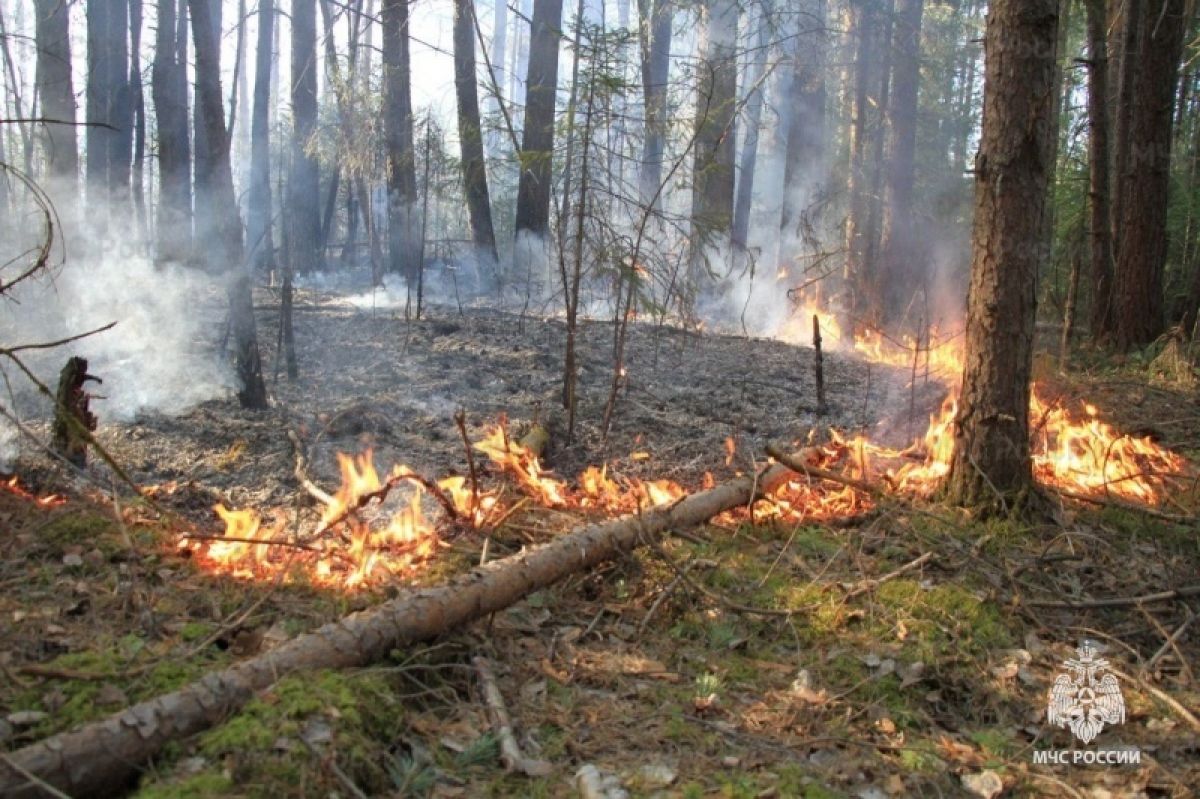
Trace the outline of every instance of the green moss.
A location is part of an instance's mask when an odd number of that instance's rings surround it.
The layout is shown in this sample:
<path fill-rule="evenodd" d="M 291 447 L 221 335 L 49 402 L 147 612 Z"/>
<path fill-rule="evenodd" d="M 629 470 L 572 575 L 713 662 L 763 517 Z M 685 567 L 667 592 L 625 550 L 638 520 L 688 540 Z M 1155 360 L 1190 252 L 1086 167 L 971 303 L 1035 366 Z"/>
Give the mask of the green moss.
<path fill-rule="evenodd" d="M 904 623 L 917 643 L 916 654 L 926 659 L 933 659 L 951 649 L 978 654 L 1009 645 L 1011 637 L 999 610 L 995 605 L 983 601 L 961 586 L 953 584 L 943 584 L 929 590 L 923 589 L 916 581 L 896 579 L 881 585 L 876 593 L 878 601 L 896 613 L 891 621 Z"/>
<path fill-rule="evenodd" d="M 323 671 L 291 676 L 280 681 L 269 692 L 251 701 L 241 712 L 200 739 L 199 750 L 207 758 L 224 761 L 238 785 L 244 785 L 250 795 L 274 796 L 279 795 L 318 796 L 335 787 L 328 770 L 300 739 L 313 723 L 327 724 L 335 742 L 328 750 L 342 769 L 365 788 L 390 789 L 394 782 L 383 765 L 385 743 L 394 740 L 402 719 L 401 709 L 382 676 Z"/>
<path fill-rule="evenodd" d="M 197 622 L 193 621 L 184 624 L 180 630 L 180 637 L 185 641 L 191 642 L 201 640 L 211 634 L 215 627 L 212 623 L 204 622 Z"/>
<path fill-rule="evenodd" d="M 1003 729 L 992 728 L 979 730 L 971 733 L 969 737 L 975 743 L 990 757 L 1002 759 L 1009 757 L 1019 748 L 1011 732 Z"/>
<path fill-rule="evenodd" d="M 81 510 L 63 513 L 53 518 L 43 526 L 39 533 L 40 540 L 53 555 L 60 556 L 70 547 L 98 548 L 107 555 L 125 549 L 124 544 L 120 536 L 120 530 L 112 517 L 98 513 Z"/>
<path fill-rule="evenodd" d="M 218 773 L 205 771 L 180 780 L 152 784 L 141 788 L 133 795 L 135 799 L 211 799 L 235 795 L 234 785 L 228 777 Z"/>
<path fill-rule="evenodd" d="M 900 750 L 899 755 L 900 762 L 907 771 L 919 773 L 935 773 L 942 769 L 944 765 L 943 761 L 930 749 L 925 747 L 915 747 Z"/>

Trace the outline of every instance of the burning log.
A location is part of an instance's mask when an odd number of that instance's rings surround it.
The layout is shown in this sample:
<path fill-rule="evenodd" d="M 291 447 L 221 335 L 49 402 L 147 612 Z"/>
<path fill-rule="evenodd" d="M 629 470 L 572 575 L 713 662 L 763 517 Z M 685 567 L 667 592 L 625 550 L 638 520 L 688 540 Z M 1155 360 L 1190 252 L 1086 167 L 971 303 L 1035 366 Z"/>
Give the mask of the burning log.
<path fill-rule="evenodd" d="M 74 796 L 109 794 L 127 787 L 139 764 L 159 753 L 171 742 L 184 739 L 226 719 L 262 691 L 286 675 L 300 671 L 357 667 L 383 658 L 393 649 L 426 641 L 505 608 L 567 576 L 622 557 L 642 546 L 656 541 L 668 531 L 694 527 L 723 512 L 770 494 L 793 474 L 786 466 L 777 465 L 631 516 L 587 526 L 544 545 L 477 568 L 441 586 L 420 589 L 367 610 L 357 612 L 161 697 L 141 702 L 110 717 L 49 738 L 0 757 L 0 797 L 29 797 L 53 795 L 47 786 Z M 794 459 L 803 463 L 815 450 L 798 453 Z"/>
<path fill-rule="evenodd" d="M 99 378 L 87 373 L 88 363 L 84 358 L 73 356 L 67 362 L 60 374 L 56 397 L 56 404 L 52 432 L 52 445 L 54 450 L 77 467 L 82 468 L 86 465 L 89 434 L 97 428 L 97 418 L 90 411 L 90 397 L 83 387 L 87 381 L 103 382 Z"/>
<path fill-rule="evenodd" d="M 813 344 L 815 352 L 814 363 L 816 392 L 817 396 L 817 415 L 824 415 L 827 410 L 824 381 L 822 343 L 820 324 L 820 318 L 818 314 L 813 314 L 812 320 L 813 326 Z"/>

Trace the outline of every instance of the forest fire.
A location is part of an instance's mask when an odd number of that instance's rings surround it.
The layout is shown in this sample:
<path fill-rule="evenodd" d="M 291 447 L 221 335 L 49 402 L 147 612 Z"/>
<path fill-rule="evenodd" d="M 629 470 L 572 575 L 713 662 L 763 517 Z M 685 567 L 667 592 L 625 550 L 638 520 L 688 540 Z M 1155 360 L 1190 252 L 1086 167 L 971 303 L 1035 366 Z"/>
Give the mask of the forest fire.
<path fill-rule="evenodd" d="M 55 494 L 40 496 L 28 490 L 22 485 L 18 476 L 14 475 L 7 480 L 0 481 L 0 486 L 7 492 L 24 500 L 32 502 L 41 507 L 53 507 L 64 504 L 65 499 Z"/>

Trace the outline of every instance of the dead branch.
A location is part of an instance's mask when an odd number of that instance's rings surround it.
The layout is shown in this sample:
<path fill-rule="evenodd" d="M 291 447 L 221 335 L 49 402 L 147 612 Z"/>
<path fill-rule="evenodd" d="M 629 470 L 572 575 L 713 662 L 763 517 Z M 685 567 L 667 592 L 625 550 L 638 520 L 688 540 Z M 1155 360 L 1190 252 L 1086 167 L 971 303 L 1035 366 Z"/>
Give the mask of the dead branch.
<path fill-rule="evenodd" d="M 302 487 L 313 497 L 326 506 L 334 504 L 334 498 L 314 483 L 307 475 L 307 457 L 305 448 L 295 430 L 287 429 L 287 435 L 293 447 L 295 462 L 293 474 Z"/>
<path fill-rule="evenodd" d="M 501 758 L 507 770 L 519 772 L 529 777 L 544 777 L 553 772 L 553 766 L 548 762 L 525 757 L 520 748 L 514 734 L 511 721 L 488 659 L 482 656 L 476 656 L 472 660 L 479 678 L 489 718 L 498 738 L 501 752 Z"/>
<path fill-rule="evenodd" d="M 811 466 L 796 457 L 785 452 L 774 444 L 767 444 L 766 452 L 778 462 L 792 471 L 804 474 L 814 478 L 833 482 L 856 489 L 875 497 L 883 496 L 885 492 L 876 485 L 817 467 Z"/>
<path fill-rule="evenodd" d="M 850 599 L 874 590 L 882 584 L 920 567 L 932 558 L 934 552 L 926 552 L 917 558 L 890 572 L 876 579 L 863 580 L 857 586 L 846 593 L 844 599 Z"/>
<path fill-rule="evenodd" d="M 767 495 L 788 479 L 789 469 L 776 464 L 757 476 L 745 476 L 636 515 L 586 526 L 576 532 L 475 569 L 443 585 L 415 590 L 368 610 L 357 612 L 165 695 L 139 703 L 116 714 L 11 752 L 0 766 L 0 795 L 15 799 L 47 795 L 43 782 L 72 795 L 110 794 L 121 789 L 140 764 L 171 744 L 226 720 L 257 694 L 288 674 L 309 670 L 350 668 L 377 661 L 395 649 L 431 639 L 503 609 L 569 575 L 620 558 L 639 547 L 658 540 L 669 530 L 698 526 L 722 512 Z"/>
<path fill-rule="evenodd" d="M 1035 607 L 1057 609 L 1088 609 L 1136 606 L 1146 603 L 1167 601 L 1200 595 L 1200 585 L 1193 585 L 1171 590 L 1133 597 L 1121 597 L 1073 601 L 1069 600 L 1025 600 L 1024 604 Z"/>

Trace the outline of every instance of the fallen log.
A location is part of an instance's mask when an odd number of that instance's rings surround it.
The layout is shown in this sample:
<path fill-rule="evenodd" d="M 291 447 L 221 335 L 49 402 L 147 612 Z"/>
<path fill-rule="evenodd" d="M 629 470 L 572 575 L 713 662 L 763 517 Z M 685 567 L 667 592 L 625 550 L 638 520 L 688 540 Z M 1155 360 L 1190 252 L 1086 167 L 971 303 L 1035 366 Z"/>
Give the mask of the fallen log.
<path fill-rule="evenodd" d="M 483 565 L 441 586 L 417 590 L 367 610 L 360 611 L 170 693 L 137 704 L 107 718 L 37 742 L 0 758 L 0 797 L 38 797 L 55 795 L 47 786 L 75 797 L 112 793 L 128 787 L 140 764 L 162 751 L 164 747 L 224 721 L 264 689 L 286 675 L 304 670 L 352 668 L 380 660 L 394 649 L 430 639 L 505 608 L 571 574 L 614 560 L 674 529 L 694 527 L 719 514 L 769 494 L 793 473 L 786 466 L 774 465 L 756 475 L 748 475 L 635 515 L 587 526 L 544 545 Z M 814 450 L 799 453 L 792 459 L 803 463 Z"/>

